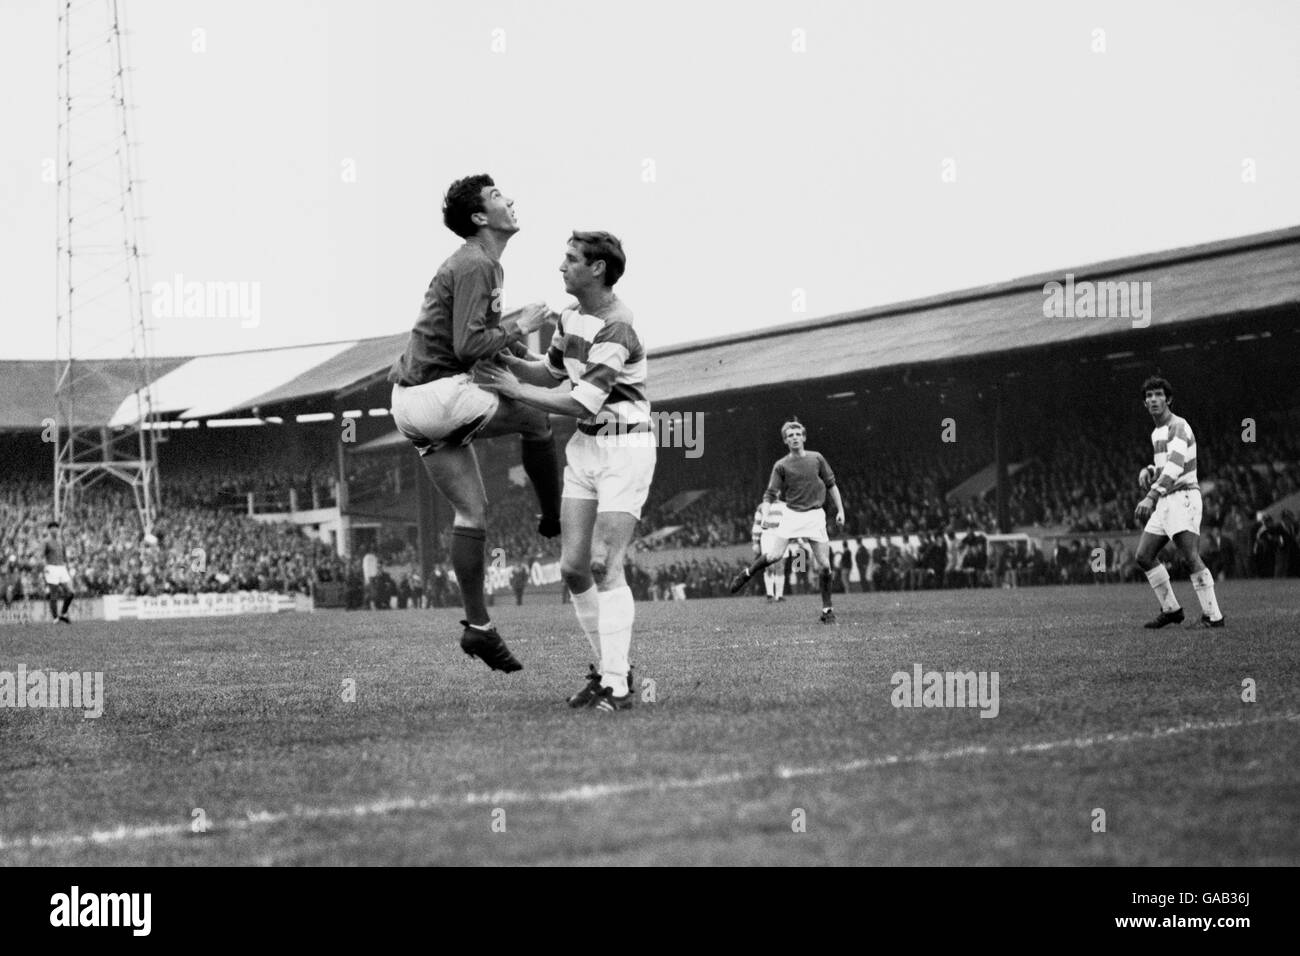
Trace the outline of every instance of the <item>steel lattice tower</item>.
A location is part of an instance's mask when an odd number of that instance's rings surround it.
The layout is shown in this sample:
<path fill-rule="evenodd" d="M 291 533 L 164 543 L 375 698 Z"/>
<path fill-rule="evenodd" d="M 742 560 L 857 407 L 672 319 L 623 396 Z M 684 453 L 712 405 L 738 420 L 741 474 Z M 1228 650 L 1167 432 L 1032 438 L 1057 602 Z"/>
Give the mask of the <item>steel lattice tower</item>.
<path fill-rule="evenodd" d="M 143 532 L 151 533 L 158 508 L 157 443 L 150 387 L 152 379 L 139 238 L 142 227 L 132 153 L 130 76 L 123 19 L 118 0 L 65 0 L 58 17 L 57 251 L 54 512 L 57 518 L 76 515 L 79 491 L 107 478 L 119 479 L 132 488 Z M 135 393 L 116 413 L 105 412 L 106 396 L 121 395 L 124 383 Z"/>

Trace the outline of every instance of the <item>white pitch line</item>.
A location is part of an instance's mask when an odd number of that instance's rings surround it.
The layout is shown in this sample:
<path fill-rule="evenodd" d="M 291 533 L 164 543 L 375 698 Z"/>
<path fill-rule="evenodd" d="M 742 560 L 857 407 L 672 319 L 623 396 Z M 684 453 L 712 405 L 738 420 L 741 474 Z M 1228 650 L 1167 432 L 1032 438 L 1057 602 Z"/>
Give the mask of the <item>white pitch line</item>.
<path fill-rule="evenodd" d="M 1096 736 L 996 747 L 977 745 L 942 751 L 861 759 L 812 768 L 779 768 L 776 774 L 783 779 L 851 772 L 901 764 L 932 763 L 974 756 L 1013 756 L 1042 753 L 1068 749 L 1082 750 L 1101 745 L 1154 741 L 1193 732 L 1205 731 L 1300 721 L 1300 713 L 1289 713 L 1247 721 L 1229 720 L 1191 722 L 1150 731 L 1116 732 Z"/>
<path fill-rule="evenodd" d="M 585 785 L 558 790 L 537 792 L 505 790 L 454 795 L 433 794 L 423 797 L 389 798 L 351 806 L 329 807 L 295 807 L 290 810 L 251 812 L 244 817 L 210 824 L 209 831 L 215 833 L 240 831 L 287 822 L 376 817 L 438 808 L 528 803 L 585 803 L 613 797 L 643 793 L 685 791 L 773 779 L 786 780 L 804 777 L 836 775 L 902 765 L 935 763 L 981 756 L 1013 756 L 1162 740 L 1190 733 L 1250 727 L 1287 722 L 1300 722 L 1300 713 L 1293 712 L 1250 720 L 1195 721 L 1149 731 L 1131 731 L 999 747 L 978 745 L 939 751 L 889 755 L 808 767 L 780 767 L 774 772 L 736 772 L 685 779 Z M 192 835 L 191 823 L 126 826 L 80 834 L 64 833 L 9 839 L 0 836 L 0 851 L 19 849 L 52 849 L 82 846 L 103 846 L 123 842 Z"/>

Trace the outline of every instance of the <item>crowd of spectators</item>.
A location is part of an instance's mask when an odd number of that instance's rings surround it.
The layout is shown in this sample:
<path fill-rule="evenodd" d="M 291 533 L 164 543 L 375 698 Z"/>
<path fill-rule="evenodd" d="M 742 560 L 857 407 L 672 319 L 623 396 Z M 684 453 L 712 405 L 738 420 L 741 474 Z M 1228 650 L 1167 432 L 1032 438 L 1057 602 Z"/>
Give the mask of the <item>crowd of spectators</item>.
<path fill-rule="evenodd" d="M 284 470 L 275 465 L 264 463 L 240 467 L 231 464 L 207 466 L 192 471 L 168 472 L 164 490 L 166 504 L 192 508 L 219 508 L 223 510 L 247 512 L 249 494 L 253 496 L 254 509 L 258 512 L 288 512 L 294 504 L 297 510 L 333 506 L 337 500 L 334 473 L 325 467 Z"/>
<path fill-rule="evenodd" d="M 363 556 L 347 560 L 339 559 L 319 577 L 322 594 L 330 584 L 340 585 L 334 605 L 352 610 L 361 609 L 376 610 L 459 606 L 459 590 L 447 564 L 440 562 L 432 569 L 426 581 L 422 579 L 416 567 L 408 563 L 388 564 L 379 559 L 372 551 Z"/>
<path fill-rule="evenodd" d="M 1148 459 L 1143 448 L 1120 447 L 1114 439 L 1119 423 L 1081 419 L 1060 424 L 1053 438 L 1041 444 L 1024 442 L 1014 460 L 1019 465 L 1009 479 L 1008 514 L 1010 527 L 1047 529 L 1054 533 L 1097 535 L 1137 529 L 1131 514 L 1142 493 L 1135 482 L 1138 469 Z M 836 456 L 832 462 L 846 507 L 846 535 L 865 536 L 959 533 L 970 528 L 992 531 L 998 527 L 994 492 L 957 501 L 948 492 L 991 462 L 991 449 L 974 442 L 966 450 L 941 449 L 927 455 L 910 448 L 864 449 L 857 459 Z M 1258 512 L 1300 489 L 1300 439 L 1284 426 L 1270 429 L 1271 438 L 1243 443 L 1239 425 L 1227 423 L 1201 437 L 1198 476 L 1204 491 L 1203 528 L 1221 528 L 1227 534 L 1249 525 L 1259 530 Z M 763 494 L 767 476 L 740 473 L 714 473 L 705 494 L 680 511 L 667 508 L 679 489 L 667 484 L 654 490 L 642 517 L 642 534 L 651 538 L 646 549 L 742 544 L 750 541 L 753 511 Z M 1252 551 L 1253 539 L 1235 542 L 1239 550 Z M 671 535 L 653 532 L 675 527 Z"/>
<path fill-rule="evenodd" d="M 1061 537 L 1042 549 L 1033 538 L 991 542 L 978 529 L 959 533 L 926 532 L 907 538 L 879 539 L 872 548 L 859 539 L 830 550 L 833 588 L 837 593 L 856 590 L 865 592 L 962 588 L 1009 588 L 1062 584 L 1103 584 L 1146 581 L 1131 547 L 1119 538 Z M 1291 511 L 1284 511 L 1279 521 L 1270 517 L 1229 530 L 1214 527 L 1201 537 L 1201 558 L 1217 579 L 1249 577 L 1300 577 L 1300 522 Z M 747 563 L 743 559 L 730 562 L 705 557 L 661 565 L 648 574 L 652 582 L 645 600 L 673 600 L 727 596 L 730 579 Z M 809 559 L 788 555 L 780 565 L 787 593 L 815 593 L 820 588 Z M 1171 546 L 1160 554 L 1174 578 L 1187 579 L 1190 570 Z M 756 577 L 745 593 L 762 593 L 761 577 Z"/>
<path fill-rule="evenodd" d="M 338 562 L 326 545 L 307 536 L 292 524 L 260 523 L 240 514 L 208 508 L 173 505 L 157 518 L 151 540 L 142 536 L 131 492 L 124 487 L 100 486 L 81 492 L 75 520 L 67 522 L 62 532 L 69 563 L 74 569 L 74 592 L 84 595 L 149 595 L 247 590 L 310 593 L 321 572 Z M 46 524 L 51 518 L 48 483 L 33 480 L 0 482 L 0 553 L 10 597 L 43 593 L 41 567 Z"/>
<path fill-rule="evenodd" d="M 537 532 L 539 505 L 531 485 L 519 486 L 510 485 L 504 492 L 490 496 L 487 512 L 487 545 L 489 555 L 505 555 L 512 558 L 519 555 L 540 555 L 543 561 L 558 560 L 560 552 L 560 538 L 542 538 Z M 450 529 L 444 529 L 441 554 L 450 555 Z"/>
<path fill-rule="evenodd" d="M 1030 459 L 1030 465 L 1012 477 L 1009 503 L 1012 525 L 1041 525 L 1084 534 L 1130 528 L 1132 511 L 1142 494 L 1135 481 L 1138 468 L 1146 460 L 1127 449 L 1118 449 L 1106 425 L 1080 426 L 1069 429 L 1052 445 Z M 1230 511 L 1236 510 L 1251 520 L 1257 512 L 1300 489 L 1300 441 L 1286 429 L 1274 430 L 1273 436 L 1257 442 L 1242 442 L 1240 426 L 1230 425 L 1198 433 L 1198 475 L 1204 497 L 1203 527 L 1219 527 Z"/>
<path fill-rule="evenodd" d="M 984 536 L 997 526 L 992 492 L 958 503 L 947 492 L 990 463 L 991 449 L 974 440 L 959 448 L 863 447 L 858 455 L 830 454 L 846 506 L 848 537 L 917 536 L 917 545 L 883 544 L 836 554 L 836 587 L 849 587 L 849 568 L 856 568 L 853 585 L 877 590 L 1141 580 L 1130 550 L 1116 535 L 1137 530 L 1131 514 L 1141 493 L 1134 479 L 1147 454 L 1138 442 L 1116 441 L 1116 421 L 1064 420 L 1048 440 L 1016 446 L 1008 497 L 1011 527 L 1033 528 L 1045 547 L 988 545 Z M 294 526 L 252 521 L 241 506 L 248 493 L 277 500 L 296 488 L 300 507 L 333 499 L 333 464 L 316 455 L 292 472 L 269 453 L 264 460 L 195 461 L 174 455 L 163 485 L 164 508 L 154 528 L 155 541 L 142 538 L 129 490 L 105 483 L 85 491 L 64 536 L 78 594 L 158 594 L 249 589 L 312 593 L 319 582 L 343 585 L 350 606 L 453 606 L 457 599 L 449 573 L 449 527 L 437 544 L 438 570 L 417 581 L 417 554 L 406 533 L 385 532 L 365 544 L 392 571 L 377 579 Z M 1300 576 L 1300 526 L 1289 510 L 1275 520 L 1260 511 L 1300 489 L 1300 434 L 1283 421 L 1261 426 L 1259 440 L 1244 441 L 1239 423 L 1207 420 L 1199 433 L 1199 476 L 1204 493 L 1201 553 L 1216 576 Z M 723 595 L 740 562 L 702 555 L 641 571 L 635 553 L 679 547 L 717 547 L 750 543 L 754 510 L 768 477 L 725 461 L 713 464 L 706 487 L 691 489 L 699 474 L 664 474 L 644 510 L 628 578 L 640 600 Z M 0 579 L 6 597 L 44 592 L 38 569 L 45 523 L 51 515 L 48 478 L 13 473 L 0 480 Z M 557 560 L 559 541 L 536 535 L 537 505 L 531 486 L 510 486 L 490 500 L 487 548 L 495 561 L 503 555 L 524 565 Z M 397 482 L 396 470 L 375 461 L 359 477 Z M 682 509 L 668 506 L 685 489 L 705 492 Z"/>

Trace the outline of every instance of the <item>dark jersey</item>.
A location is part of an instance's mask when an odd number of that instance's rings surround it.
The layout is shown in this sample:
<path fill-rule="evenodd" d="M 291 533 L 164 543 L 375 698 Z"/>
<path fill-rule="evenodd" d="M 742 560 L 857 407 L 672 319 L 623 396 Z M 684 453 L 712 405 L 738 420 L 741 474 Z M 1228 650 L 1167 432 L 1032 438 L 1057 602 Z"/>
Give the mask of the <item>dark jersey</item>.
<path fill-rule="evenodd" d="M 769 503 L 783 497 L 788 510 L 803 512 L 823 507 L 827 489 L 835 485 L 835 479 L 828 463 L 820 453 L 805 450 L 803 455 L 788 454 L 775 464 L 763 499 Z"/>
<path fill-rule="evenodd" d="M 391 383 L 412 386 L 470 371 L 475 362 L 495 354 L 516 340 L 510 331 L 501 327 L 501 292 L 504 276 L 502 266 L 477 237 L 471 237 L 442 264 L 426 291 L 418 319 L 411 333 L 407 348 L 394 364 L 387 379 Z"/>
<path fill-rule="evenodd" d="M 44 564 L 54 566 L 66 565 L 66 561 L 65 548 L 61 542 L 51 539 L 47 539 L 44 543 Z"/>

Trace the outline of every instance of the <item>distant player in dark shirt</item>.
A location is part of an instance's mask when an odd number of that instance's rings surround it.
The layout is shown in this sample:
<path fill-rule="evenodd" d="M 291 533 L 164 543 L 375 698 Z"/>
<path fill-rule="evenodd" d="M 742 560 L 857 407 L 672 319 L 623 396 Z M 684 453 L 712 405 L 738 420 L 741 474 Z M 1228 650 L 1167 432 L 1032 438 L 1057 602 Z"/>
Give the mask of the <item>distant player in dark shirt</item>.
<path fill-rule="evenodd" d="M 828 494 L 834 505 L 837 531 L 844 526 L 844 507 L 834 475 L 824 456 L 804 448 L 806 431 L 796 419 L 782 424 L 781 435 L 790 452 L 775 464 L 763 501 L 769 506 L 780 498 L 784 500 L 785 512 L 778 526 L 765 534 L 763 551 L 748 568 L 733 579 L 730 592 L 736 593 L 743 589 L 750 579 L 768 565 L 781 559 L 790 540 L 803 537 L 812 544 L 814 570 L 818 571 L 823 604 L 822 623 L 835 623 L 832 606 L 830 553 L 826 514 L 823 506 Z"/>
<path fill-rule="evenodd" d="M 415 446 L 431 479 L 455 510 L 450 554 L 466 613 L 461 645 L 467 654 L 481 658 L 490 668 L 510 672 L 521 668 L 488 618 L 484 588 L 487 496 L 471 442 L 476 438 L 518 433 L 522 436 L 521 460 L 541 504 L 540 534 L 550 537 L 560 534 L 560 471 L 547 413 L 482 388 L 474 382 L 474 367 L 504 354 L 533 357 L 522 340 L 549 320 L 552 312 L 541 302 L 503 317 L 501 307 L 503 271 L 499 260 L 507 242 L 519 229 L 512 203 L 486 174 L 455 181 L 448 189 L 443 206 L 444 224 L 466 241 L 439 269 L 427 291 L 405 352 L 396 361 L 387 379 L 393 384 L 391 408 L 396 426 Z"/>
<path fill-rule="evenodd" d="M 61 536 L 61 527 L 59 521 L 52 521 L 47 524 L 47 533 L 43 545 L 44 576 L 47 587 L 47 595 L 52 621 L 71 624 L 68 612 L 73 600 L 72 581 L 67 566 L 66 551 Z"/>

